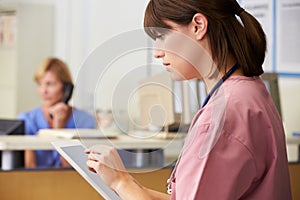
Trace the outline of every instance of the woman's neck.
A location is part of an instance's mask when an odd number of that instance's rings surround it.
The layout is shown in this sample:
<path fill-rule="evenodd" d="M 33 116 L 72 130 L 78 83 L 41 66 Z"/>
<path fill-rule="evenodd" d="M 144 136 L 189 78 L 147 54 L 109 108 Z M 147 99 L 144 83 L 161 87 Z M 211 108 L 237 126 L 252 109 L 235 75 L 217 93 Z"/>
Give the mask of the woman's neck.
<path fill-rule="evenodd" d="M 204 76 L 203 80 L 206 86 L 206 92 L 209 93 L 219 80 L 233 67 L 236 63 L 235 59 L 228 59 L 226 66 L 219 69 L 218 69 L 216 65 L 213 67 L 215 68 L 214 71 L 211 76 L 205 77 Z M 229 77 L 236 76 L 242 76 L 244 75 L 242 70 L 239 66 Z"/>

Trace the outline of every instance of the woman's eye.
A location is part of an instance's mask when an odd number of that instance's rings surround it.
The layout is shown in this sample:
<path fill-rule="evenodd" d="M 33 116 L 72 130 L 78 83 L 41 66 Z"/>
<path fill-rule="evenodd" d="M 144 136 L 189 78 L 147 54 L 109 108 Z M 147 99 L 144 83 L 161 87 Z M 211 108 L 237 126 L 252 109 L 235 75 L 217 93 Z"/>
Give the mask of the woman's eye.
<path fill-rule="evenodd" d="M 156 39 L 160 40 L 164 40 L 165 36 L 164 34 L 161 34 L 157 36 Z"/>
<path fill-rule="evenodd" d="M 48 86 L 52 87 L 56 86 L 56 83 L 54 82 L 50 82 L 49 81 Z"/>

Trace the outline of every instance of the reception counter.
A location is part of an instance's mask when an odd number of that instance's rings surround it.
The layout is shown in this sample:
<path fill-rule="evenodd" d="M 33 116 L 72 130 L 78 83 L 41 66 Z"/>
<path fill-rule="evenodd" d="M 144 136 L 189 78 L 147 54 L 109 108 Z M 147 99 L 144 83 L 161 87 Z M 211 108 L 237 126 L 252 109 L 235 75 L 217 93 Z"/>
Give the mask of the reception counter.
<path fill-rule="evenodd" d="M 129 150 L 133 152 L 131 155 L 127 153 L 123 155 L 121 151 L 119 152 L 122 159 L 126 154 L 126 158 L 124 158 L 125 166 L 130 167 L 142 167 L 149 164 L 147 160 L 146 156 L 151 156 L 151 162 L 161 162 L 156 165 L 156 163 L 151 163 L 151 167 L 162 167 L 171 163 L 177 158 L 184 143 L 184 136 L 177 134 L 173 137 L 168 139 L 152 138 L 137 138 L 131 137 L 127 135 L 119 135 L 118 137 L 111 139 L 106 138 L 96 139 L 98 138 L 90 139 L 80 139 L 82 144 L 86 146 L 86 147 L 90 147 L 96 144 L 103 144 L 116 147 L 116 148 L 121 149 Z M 50 150 L 54 149 L 50 142 L 57 141 L 65 141 L 70 139 L 56 137 L 42 136 L 0 136 L 0 151 L 2 151 L 2 170 L 8 170 L 13 169 L 13 155 L 14 151 L 27 150 Z M 129 157 L 131 156 L 136 156 L 136 158 Z M 152 153 L 143 153 L 146 151 Z M 156 156 L 158 158 L 152 158 Z"/>
<path fill-rule="evenodd" d="M 0 199 L 9 200 L 21 199 L 24 200 L 48 200 L 59 199 L 66 200 L 88 199 L 90 200 L 103 198 L 73 169 L 34 169 L 30 170 L 20 169 L 11 169 L 7 165 L 5 170 L 0 171 Z M 96 144 L 103 144 L 113 146 L 117 148 L 135 150 L 137 152 L 149 149 L 162 149 L 164 155 L 166 164 L 169 160 L 170 163 L 176 159 L 184 143 L 184 137 L 178 135 L 168 139 L 158 138 L 135 138 L 125 135 L 121 135 L 112 139 L 103 138 L 101 139 L 80 139 L 85 146 L 89 147 Z M 0 149 L 2 152 L 2 160 L 9 160 L 14 151 L 27 150 L 50 150 L 54 149 L 50 142 L 57 141 L 65 141 L 70 139 L 56 137 L 36 136 L 0 136 Z M 145 168 L 135 168 L 130 170 L 131 174 L 142 184 L 147 187 L 163 192 L 165 192 L 165 186 L 171 172 L 171 168 L 160 168 L 156 170 Z"/>
<path fill-rule="evenodd" d="M 90 199 L 88 200 L 98 199 L 102 199 L 98 193 L 73 169 L 45 169 L 41 170 L 18 170 L 0 171 L 0 191 L 1 199 L 6 200 L 30 200 L 46 200 L 50 199 L 65 200 Z M 173 139 L 159 139 L 155 138 L 149 139 L 136 139 L 126 136 L 121 136 L 112 140 L 100 139 L 86 139 L 81 141 L 87 146 L 98 144 L 114 145 L 118 148 L 131 149 L 164 149 L 164 153 L 166 158 L 171 160 L 176 158 L 184 142 L 184 138 L 180 137 Z M 29 149 L 33 150 L 40 149 L 48 150 L 53 148 L 51 141 L 68 140 L 61 138 L 30 136 L 0 136 L 0 150 L 9 154 L 14 151 Z M 149 169 L 143 169 L 138 174 L 136 169 L 131 173 L 142 185 L 165 193 L 165 186 L 171 172 L 171 168 L 160 168 L 155 170 Z M 291 162 L 289 166 L 292 190 L 294 200 L 300 199 L 300 162 Z M 299 141 L 292 140 L 287 143 L 298 145 Z"/>
<path fill-rule="evenodd" d="M 54 169 L 52 170 L 33 170 L 25 171 L 27 170 L 15 171 L 0 171 L 0 195 L 2 200 L 81 200 L 85 199 L 90 200 L 99 200 L 103 199 L 77 172 L 71 169 Z M 149 172 L 137 173 L 131 173 L 133 177 L 137 179 L 140 183 L 146 187 L 163 192 L 165 192 L 166 181 L 169 177 L 171 172 L 171 168 L 166 168 L 154 171 L 149 169 Z"/>
<path fill-rule="evenodd" d="M 103 144 L 112 146 L 112 145 L 118 148 L 127 149 L 147 149 L 164 148 L 168 148 L 174 146 L 176 146 L 177 151 L 175 152 L 178 153 L 184 142 L 184 137 L 178 134 L 172 138 L 168 139 L 152 138 L 151 137 L 147 138 L 136 138 L 126 135 L 120 135 L 115 138 L 110 139 L 106 138 L 96 139 L 98 138 L 92 139 L 83 139 L 85 138 L 80 139 L 82 143 L 88 147 L 97 144 Z M 9 150 L 23 150 L 27 149 L 30 150 L 49 150 L 54 149 L 50 142 L 56 141 L 71 140 L 66 138 L 45 136 L 28 136 L 30 135 L 22 136 L 21 135 L 15 136 L 6 136 L 0 135 L 0 150 L 4 151 Z"/>
<path fill-rule="evenodd" d="M 54 169 L 50 170 L 26 170 L 0 171 L 0 189 L 1 199 L 6 200 L 54 200 L 80 200 L 84 199 L 93 200 L 98 200 L 103 199 L 77 172 L 71 169 Z M 158 170 L 140 173 L 131 173 L 133 177 L 137 179 L 143 186 L 163 192 L 165 192 L 166 181 L 169 177 L 171 172 L 171 168 L 158 169 Z M 293 200 L 300 200 L 300 164 L 289 164 L 290 171 L 293 197 Z"/>

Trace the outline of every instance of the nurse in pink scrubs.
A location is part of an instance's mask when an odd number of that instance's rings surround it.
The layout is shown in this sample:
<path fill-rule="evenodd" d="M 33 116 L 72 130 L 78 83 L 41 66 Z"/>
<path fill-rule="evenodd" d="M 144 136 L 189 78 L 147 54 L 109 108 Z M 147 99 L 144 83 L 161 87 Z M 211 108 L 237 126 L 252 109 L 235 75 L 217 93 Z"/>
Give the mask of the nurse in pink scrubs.
<path fill-rule="evenodd" d="M 180 199 L 228 200 L 243 199 L 268 200 L 292 200 L 284 131 L 281 119 L 272 100 L 263 82 L 259 77 L 263 72 L 262 65 L 264 61 L 266 49 L 266 40 L 264 32 L 256 19 L 242 8 L 235 0 L 150 0 L 146 10 L 144 22 L 145 30 L 156 42 L 155 57 L 162 59 L 163 64 L 174 80 L 186 80 L 197 78 L 205 82 L 208 95 L 192 122 L 181 154 L 168 182 L 168 194 L 154 191 L 141 186 L 126 171 L 116 150 L 106 146 L 96 146 L 87 151 L 89 158 L 87 164 L 90 170 L 95 172 L 123 199 Z"/>

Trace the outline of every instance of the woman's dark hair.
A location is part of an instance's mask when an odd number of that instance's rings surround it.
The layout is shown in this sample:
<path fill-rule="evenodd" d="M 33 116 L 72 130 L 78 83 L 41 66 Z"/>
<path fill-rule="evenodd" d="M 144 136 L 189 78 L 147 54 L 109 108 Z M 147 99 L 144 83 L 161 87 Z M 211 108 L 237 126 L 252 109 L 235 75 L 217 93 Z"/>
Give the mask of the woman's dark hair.
<path fill-rule="evenodd" d="M 154 39 L 157 38 L 155 28 L 171 28 L 163 21 L 170 20 L 181 25 L 186 25 L 190 23 L 196 13 L 202 13 L 207 17 L 208 23 L 207 33 L 211 48 L 213 60 L 217 62 L 219 68 L 226 63 L 227 56 L 230 52 L 234 57 L 246 76 L 260 76 L 263 72 L 262 65 L 265 59 L 266 45 L 266 36 L 259 22 L 250 14 L 242 9 L 235 0 L 157 0 L 150 0 L 145 12 L 144 25 L 146 33 Z M 241 22 L 237 19 L 236 15 L 240 16 Z"/>

